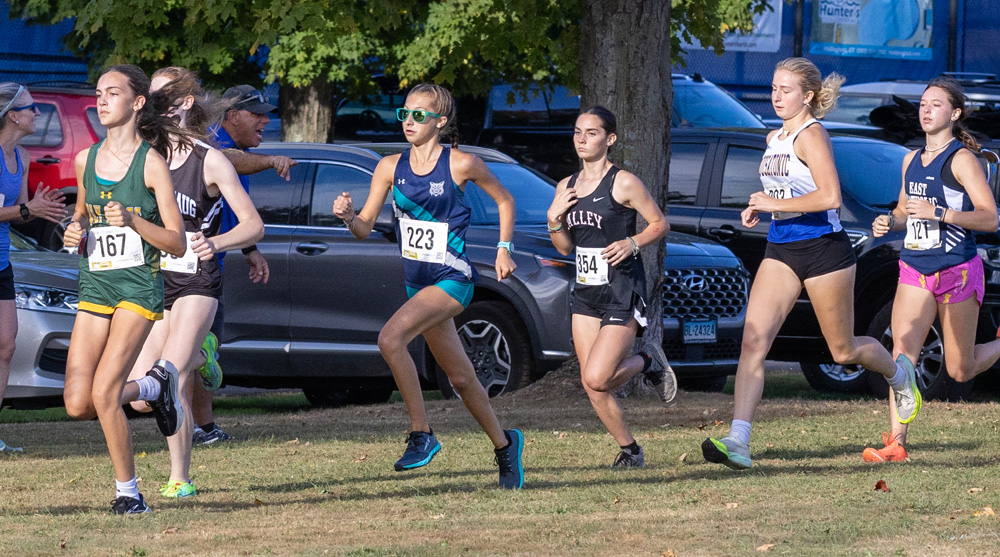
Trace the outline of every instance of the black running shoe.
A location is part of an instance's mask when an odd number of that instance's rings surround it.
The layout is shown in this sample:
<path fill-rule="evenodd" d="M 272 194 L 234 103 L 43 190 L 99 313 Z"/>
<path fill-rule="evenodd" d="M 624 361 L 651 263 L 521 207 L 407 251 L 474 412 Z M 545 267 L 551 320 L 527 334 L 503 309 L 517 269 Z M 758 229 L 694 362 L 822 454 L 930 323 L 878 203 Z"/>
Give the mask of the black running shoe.
<path fill-rule="evenodd" d="M 418 468 L 427 465 L 432 459 L 441 449 L 441 445 L 433 434 L 433 432 L 427 433 L 428 432 L 412 431 L 407 438 L 407 447 L 402 456 L 394 465 L 395 471 L 403 471 Z"/>
<path fill-rule="evenodd" d="M 622 450 L 614 462 L 612 466 L 616 468 L 644 468 L 645 466 L 643 450 L 641 446 L 638 453 L 633 454 L 625 450 Z"/>
<path fill-rule="evenodd" d="M 677 394 L 677 382 L 676 377 L 667 359 L 661 346 L 653 342 L 646 342 L 641 350 L 651 358 L 650 368 L 642 374 L 645 382 L 657 395 L 665 404 L 671 402 Z"/>
<path fill-rule="evenodd" d="M 143 496 L 139 493 L 138 498 L 134 498 L 125 496 L 121 496 L 112 501 L 111 512 L 117 515 L 123 515 L 147 513 L 151 513 L 152 511 L 145 502 Z"/>
<path fill-rule="evenodd" d="M 160 432 L 165 436 L 172 436 L 177 432 L 183 420 L 182 405 L 178 393 L 178 379 L 176 370 L 172 366 L 166 367 L 159 365 L 154 365 L 146 375 L 155 378 L 160 384 L 160 395 L 154 400 L 149 402 L 154 414 Z"/>
<path fill-rule="evenodd" d="M 192 445 L 209 445 L 217 442 L 233 440 L 232 436 L 217 427 L 212 430 L 207 432 L 198 427 L 195 427 L 192 439 Z"/>
<path fill-rule="evenodd" d="M 495 449 L 495 461 L 499 468 L 499 486 L 506 489 L 522 489 L 524 478 L 524 472 L 522 462 L 522 458 L 524 442 L 522 433 L 516 429 L 504 431 L 509 443 L 506 448 L 500 449 Z"/>

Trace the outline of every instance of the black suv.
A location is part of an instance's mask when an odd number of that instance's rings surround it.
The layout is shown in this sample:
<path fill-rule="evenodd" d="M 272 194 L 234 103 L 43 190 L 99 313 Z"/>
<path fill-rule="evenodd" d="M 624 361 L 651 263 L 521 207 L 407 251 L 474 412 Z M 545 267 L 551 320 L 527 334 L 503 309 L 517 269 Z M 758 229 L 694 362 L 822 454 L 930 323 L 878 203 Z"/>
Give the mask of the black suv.
<path fill-rule="evenodd" d="M 226 382 L 237 385 L 302 388 L 311 402 L 321 405 L 385 401 L 394 388 L 391 373 L 380 355 L 376 339 L 385 322 L 406 299 L 390 204 L 383 210 L 369 239 L 359 242 L 330 211 L 334 197 L 348 190 L 359 207 L 368 195 L 372 172 L 383 155 L 399 151 L 407 145 L 381 143 L 358 146 L 293 143 L 262 144 L 260 152 L 290 156 L 299 161 L 288 182 L 268 171 L 251 177 L 250 194 L 267 228 L 259 247 L 271 266 L 269 284 L 249 284 L 244 258 L 228 256 L 225 266 L 226 325 L 221 350 Z M 479 155 L 517 200 L 514 257 L 519 269 L 509 280 L 496 281 L 494 267 L 499 222 L 495 204 L 472 183 L 464 196 L 473 213 L 467 239 L 469 258 L 481 275 L 470 307 L 456 318 L 459 334 L 484 386 L 492 396 L 521 387 L 564 361 L 571 355 L 570 292 L 575 280 L 575 261 L 556 252 L 545 229 L 546 213 L 555 192 L 552 181 L 495 150 L 472 147 L 462 148 Z M 719 390 L 737 367 L 750 276 L 732 252 L 712 241 L 672 232 L 667 241 L 663 314 L 664 347 L 686 387 Z M 419 336 L 410 346 L 422 382 L 451 396 L 450 386 Z"/>
<path fill-rule="evenodd" d="M 717 240 L 737 254 L 754 275 L 764 255 L 770 215 L 761 215 L 761 222 L 751 230 L 743 227 L 739 217 L 752 193 L 761 189 L 758 169 L 765 146 L 767 130 L 673 130 L 671 140 L 671 156 L 668 201 L 672 229 Z M 901 230 L 876 239 L 871 234 L 871 223 L 877 215 L 885 213 L 898 198 L 901 181 L 902 159 L 909 150 L 896 144 L 873 139 L 833 134 L 831 139 L 842 190 L 841 223 L 855 246 L 858 260 L 855 294 L 856 333 L 873 336 L 892 346 L 888 335 L 893 298 L 898 280 L 898 259 L 903 237 Z M 775 360 L 800 362 L 806 378 L 819 389 L 847 392 L 865 389 L 870 385 L 884 391 L 885 380 L 874 380 L 863 369 L 834 365 L 807 295 L 803 293 L 779 334 L 768 357 Z M 994 338 L 1000 318 L 1000 248 L 996 234 L 980 234 L 977 239 L 986 270 L 986 293 L 976 339 L 981 342 Z M 917 368 L 921 390 L 929 397 L 962 396 L 969 385 L 957 386 L 944 371 L 939 329 L 936 323 L 926 341 Z"/>

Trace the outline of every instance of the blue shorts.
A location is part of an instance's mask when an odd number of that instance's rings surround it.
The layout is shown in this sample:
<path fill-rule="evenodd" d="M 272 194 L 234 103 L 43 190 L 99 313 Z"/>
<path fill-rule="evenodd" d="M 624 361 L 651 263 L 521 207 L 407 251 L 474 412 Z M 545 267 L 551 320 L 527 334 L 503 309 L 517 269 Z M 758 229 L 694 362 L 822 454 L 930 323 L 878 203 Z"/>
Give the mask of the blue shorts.
<path fill-rule="evenodd" d="M 432 285 L 438 287 L 445 291 L 448 295 L 460 303 L 466 309 L 469 305 L 473 297 L 474 289 L 474 283 L 467 281 L 444 280 Z M 406 285 L 407 297 L 412 298 L 420 289 Z"/>

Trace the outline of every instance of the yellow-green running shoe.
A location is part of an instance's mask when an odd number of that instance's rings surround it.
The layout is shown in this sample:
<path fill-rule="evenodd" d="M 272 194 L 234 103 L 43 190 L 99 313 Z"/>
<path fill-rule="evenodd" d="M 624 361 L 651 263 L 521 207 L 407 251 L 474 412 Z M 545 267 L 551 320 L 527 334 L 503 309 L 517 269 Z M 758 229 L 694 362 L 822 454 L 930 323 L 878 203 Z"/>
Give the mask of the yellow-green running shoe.
<path fill-rule="evenodd" d="M 173 498 L 184 498 L 193 496 L 197 494 L 195 486 L 191 483 L 173 480 L 160 487 L 160 492 L 164 497 Z"/>
<path fill-rule="evenodd" d="M 896 416 L 898 421 L 902 424 L 907 424 L 913 421 L 922 406 L 922 397 L 916 379 L 914 366 L 907 356 L 901 354 L 896 358 L 896 363 L 898 367 L 902 368 L 906 375 L 906 380 L 904 385 L 899 389 L 894 390 L 894 394 L 896 406 Z"/>
<path fill-rule="evenodd" d="M 204 386 L 209 391 L 215 391 L 221 386 L 222 380 L 222 371 L 218 361 L 217 348 L 218 350 L 218 339 L 214 333 L 209 332 L 204 341 L 201 350 L 206 359 L 205 364 L 198 368 L 198 371 L 201 375 Z"/>

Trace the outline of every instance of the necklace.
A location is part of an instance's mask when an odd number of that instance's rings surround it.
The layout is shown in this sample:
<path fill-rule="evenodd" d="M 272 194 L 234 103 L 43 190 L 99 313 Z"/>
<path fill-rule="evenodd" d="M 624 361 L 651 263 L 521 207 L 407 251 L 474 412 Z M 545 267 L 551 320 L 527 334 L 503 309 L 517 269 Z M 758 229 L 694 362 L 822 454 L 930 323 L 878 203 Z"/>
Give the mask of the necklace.
<path fill-rule="evenodd" d="M 119 157 L 117 153 L 113 152 L 110 147 L 106 142 L 104 145 L 105 149 L 117 159 L 121 164 L 127 168 L 129 168 L 132 159 L 139 145 L 139 142 L 136 142 L 133 147 L 128 157 L 128 162 Z"/>
<path fill-rule="evenodd" d="M 932 149 L 925 143 L 924 152 L 931 153 L 941 150 L 948 146 L 956 138 L 952 138 L 940 146 Z"/>

